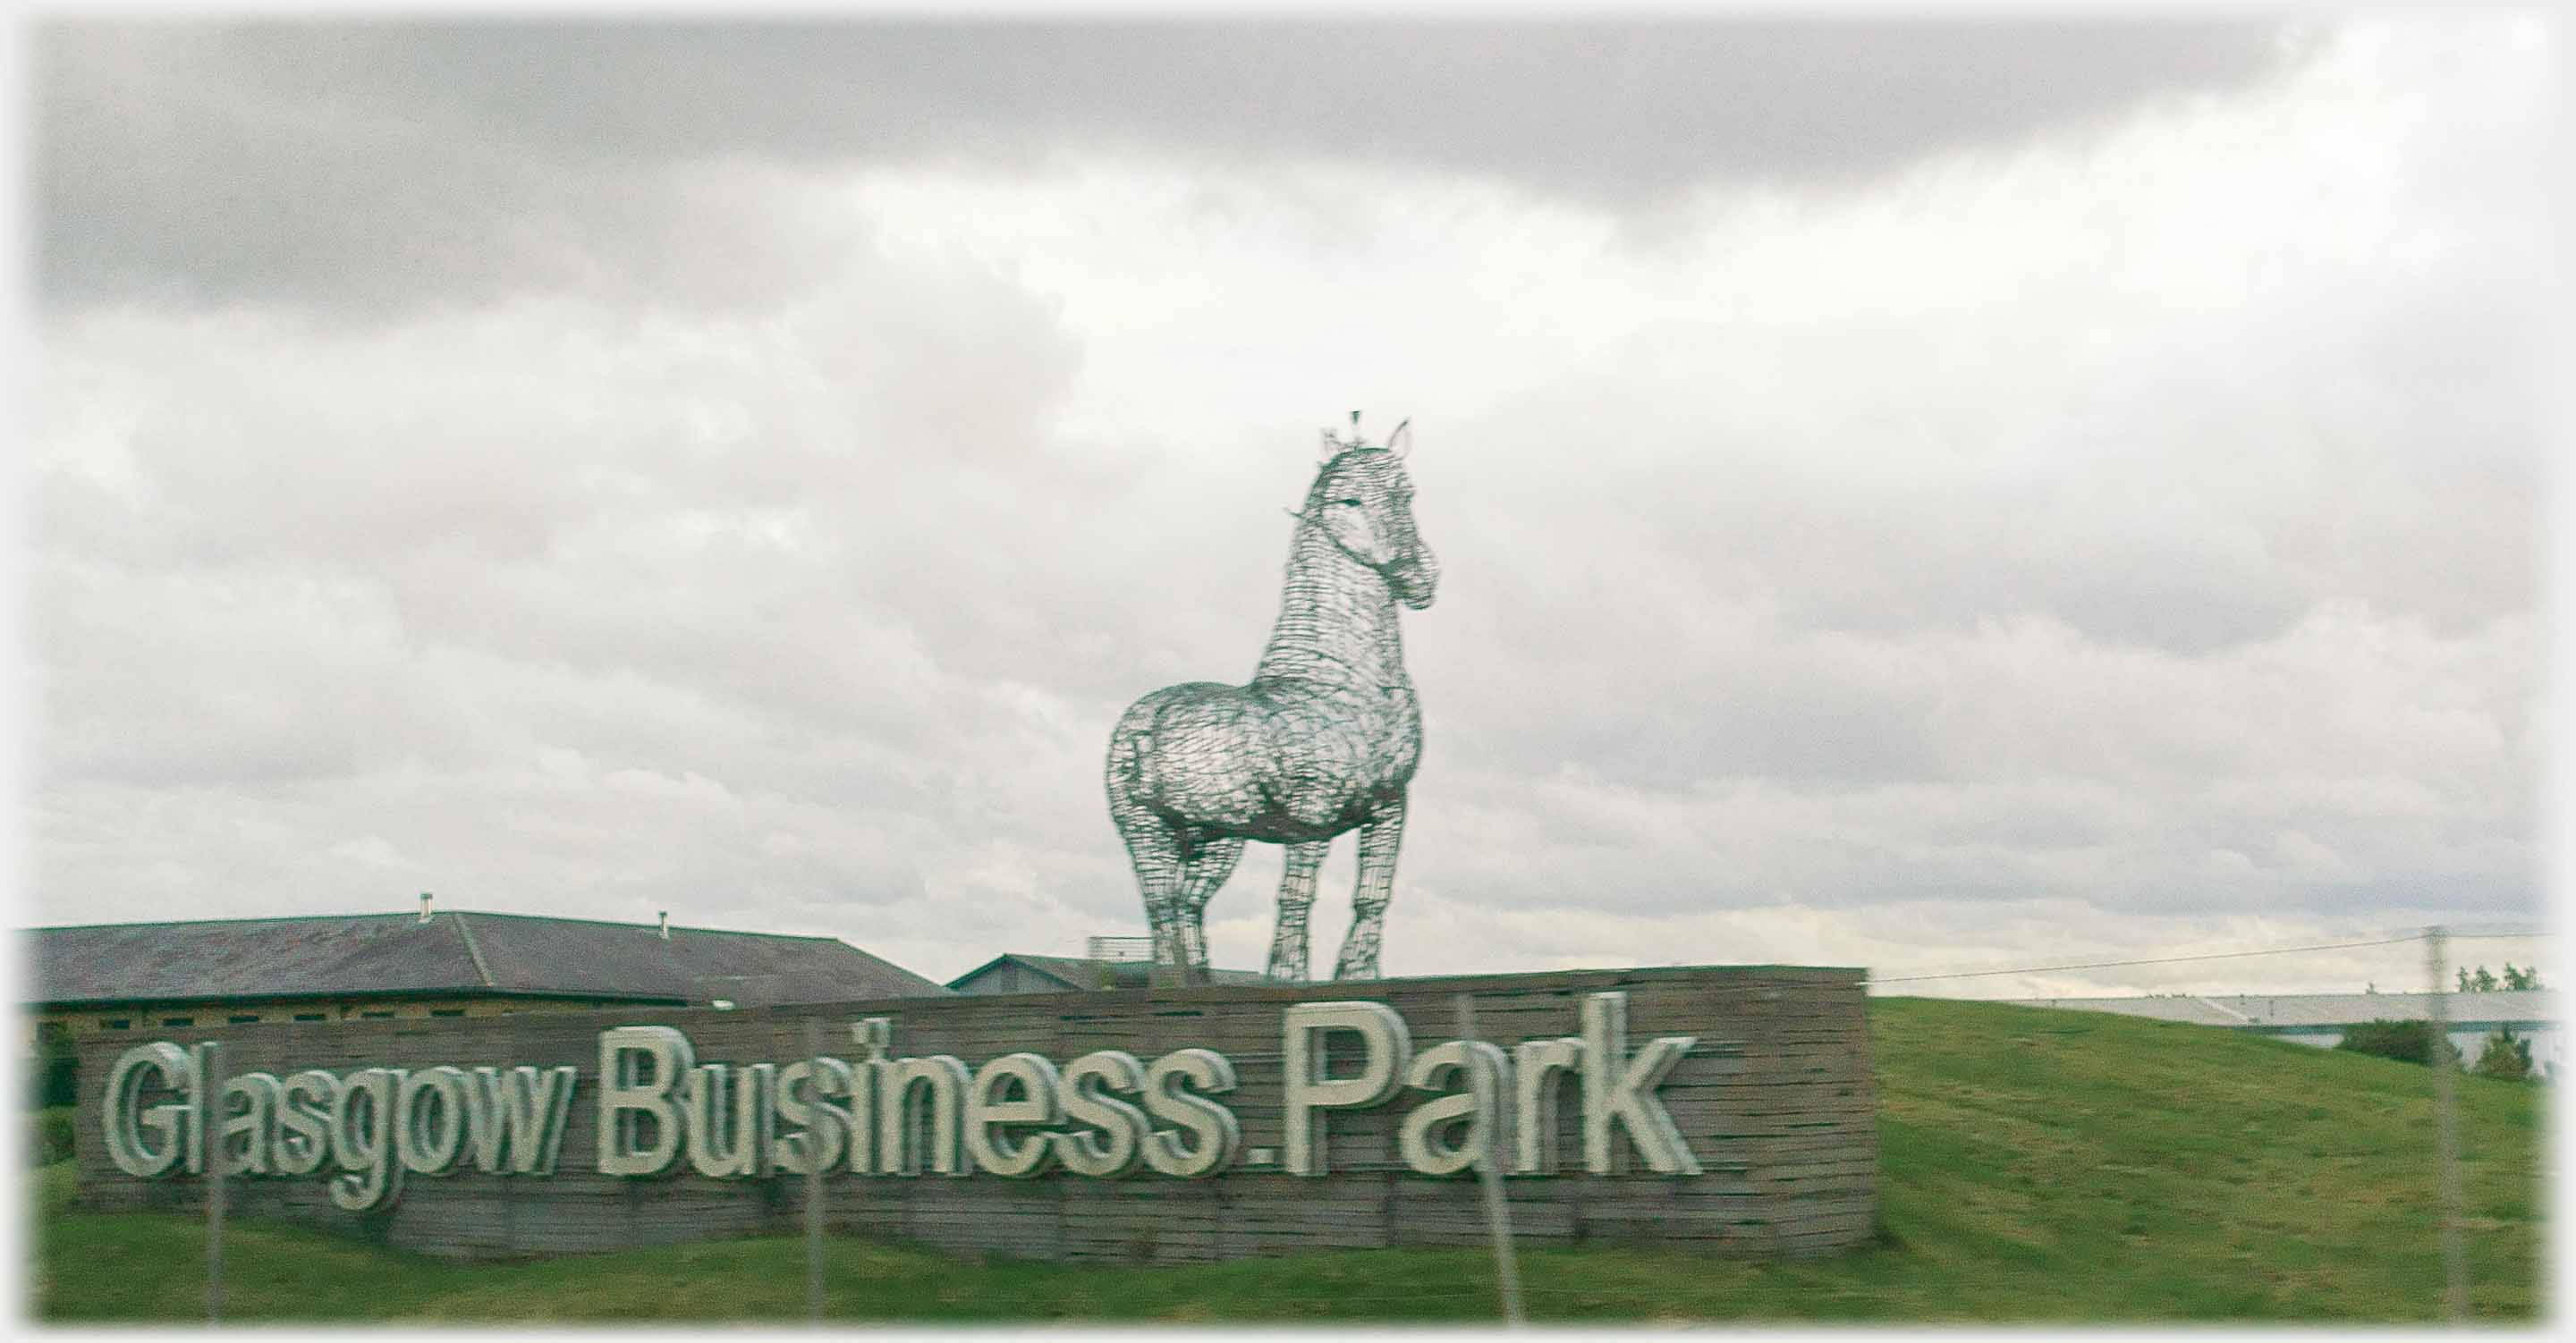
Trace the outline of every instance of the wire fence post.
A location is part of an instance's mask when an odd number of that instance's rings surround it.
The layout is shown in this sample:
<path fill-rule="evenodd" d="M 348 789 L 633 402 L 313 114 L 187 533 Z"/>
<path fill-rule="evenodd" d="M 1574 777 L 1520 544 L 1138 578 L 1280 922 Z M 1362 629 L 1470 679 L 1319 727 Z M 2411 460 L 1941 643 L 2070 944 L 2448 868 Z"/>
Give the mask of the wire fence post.
<path fill-rule="evenodd" d="M 1504 1318 L 1507 1325 L 1515 1328 L 1525 1324 L 1506 1199 L 1501 1184 L 1502 1144 L 1499 1137 L 1504 1106 L 1511 1103 L 1496 1078 L 1491 1079 L 1491 1108 L 1477 1118 L 1479 1148 L 1476 1163 L 1495 1258 Z M 1456 998 L 1460 1039 L 1470 1045 L 1477 1042 L 1472 995 L 1462 993 Z"/>
<path fill-rule="evenodd" d="M 2456 1323 L 2467 1319 L 2467 1279 L 2460 1218 L 2461 1191 L 2457 1154 L 2453 1067 L 2448 1026 L 2449 1017 L 2444 928 L 2435 924 L 2424 929 L 2431 994 L 2428 1014 L 2432 1036 L 2431 1065 L 2435 1079 L 2437 1174 L 2441 1246 L 2446 1278 L 2445 1307 L 2448 1318 Z"/>
<path fill-rule="evenodd" d="M 807 1287 L 809 1323 L 820 1324 L 823 1318 L 824 1287 L 824 1194 L 825 1164 L 822 1159 L 825 1127 L 831 1122 L 822 1103 L 822 1022 L 810 1016 L 805 1021 L 805 1050 L 808 1066 L 809 1121 L 805 1138 L 808 1169 L 806 1181 L 805 1222 L 807 1258 Z"/>
<path fill-rule="evenodd" d="M 224 1091 L 226 1069 L 223 1043 L 211 1040 L 199 1046 L 199 1131 L 196 1135 L 206 1178 L 206 1228 L 204 1304 L 208 1324 L 220 1323 L 223 1304 L 223 1225 L 226 1209 L 223 1130 L 226 1114 Z"/>

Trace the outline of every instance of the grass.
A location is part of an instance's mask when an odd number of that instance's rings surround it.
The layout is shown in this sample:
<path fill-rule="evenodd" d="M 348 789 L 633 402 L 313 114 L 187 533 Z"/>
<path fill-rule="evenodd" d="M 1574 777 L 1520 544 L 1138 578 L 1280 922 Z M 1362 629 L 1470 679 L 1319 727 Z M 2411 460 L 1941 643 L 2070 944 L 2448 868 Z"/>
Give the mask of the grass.
<path fill-rule="evenodd" d="M 2430 1076 L 2423 1067 L 2200 1027 L 1982 1003 L 1881 998 L 1870 1009 L 1881 1101 L 1883 1231 L 1871 1246 L 1827 1260 L 1758 1265 L 1629 1248 L 1528 1249 L 1519 1257 L 1531 1317 L 1542 1322 L 1756 1320 L 1863 1322 L 2427 1321 L 2438 1317 L 2443 1281 L 2435 1210 Z M 805 1314 L 804 1244 L 793 1235 L 503 1265 L 452 1266 L 300 1229 L 236 1223 L 225 1229 L 227 1321 L 407 1323 L 798 1320 Z M 840 1236 L 829 1244 L 826 1312 L 839 1321 L 1492 1321 L 1497 1311 L 1489 1256 L 1463 1249 L 1347 1252 L 1177 1268 L 972 1264 L 933 1252 Z M 52 1322 L 202 1319 L 202 1223 L 186 1215 L 73 1213 L 68 1163 L 40 1173 L 31 1282 L 36 1317 Z M 2542 1089 L 2463 1076 L 2458 1092 L 2472 1314 L 2494 1322 L 2533 1322 L 2539 1314 Z"/>

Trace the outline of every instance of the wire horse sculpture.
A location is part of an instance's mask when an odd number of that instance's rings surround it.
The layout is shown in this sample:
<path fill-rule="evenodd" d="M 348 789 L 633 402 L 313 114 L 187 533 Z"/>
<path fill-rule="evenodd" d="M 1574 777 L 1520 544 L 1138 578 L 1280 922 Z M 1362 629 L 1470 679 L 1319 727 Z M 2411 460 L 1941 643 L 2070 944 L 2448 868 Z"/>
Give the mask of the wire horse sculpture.
<path fill-rule="evenodd" d="M 1360 831 L 1354 920 L 1337 959 L 1335 979 L 1378 978 L 1383 923 L 1422 739 L 1419 703 L 1402 663 L 1396 601 L 1419 610 L 1432 604 L 1440 570 L 1411 516 L 1412 485 L 1401 463 L 1411 446 L 1407 420 L 1379 447 L 1362 440 L 1355 410 L 1348 442 L 1324 431 L 1320 466 L 1293 531 L 1281 611 L 1250 684 L 1181 683 L 1148 694 L 1123 713 L 1111 736 L 1106 772 L 1109 808 L 1132 859 L 1151 931 L 1157 979 L 1208 982 L 1203 910 L 1234 869 L 1248 840 L 1279 844 L 1286 850 L 1268 975 L 1301 983 L 1310 969 L 1307 918 L 1328 844 L 1345 831 Z"/>

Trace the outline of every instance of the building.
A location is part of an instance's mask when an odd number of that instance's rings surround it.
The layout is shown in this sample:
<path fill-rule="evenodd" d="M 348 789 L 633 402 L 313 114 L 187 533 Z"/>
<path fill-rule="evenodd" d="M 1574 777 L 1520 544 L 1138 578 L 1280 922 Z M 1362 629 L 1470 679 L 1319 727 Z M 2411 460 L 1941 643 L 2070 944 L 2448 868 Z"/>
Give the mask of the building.
<path fill-rule="evenodd" d="M 2023 1005 L 2109 1012 L 2242 1030 L 2329 1048 L 2340 1042 L 2348 1028 L 2375 1020 L 2426 1020 L 2434 994 L 2367 993 L 2361 994 L 2200 996 L 2190 995 L 2016 1000 Z M 2563 1032 L 2553 989 L 2445 993 L 2448 1036 L 2465 1061 L 2474 1066 L 2490 1037 L 2500 1028 L 2530 1042 L 2535 1071 L 2554 1079 L 2563 1056 Z"/>
<path fill-rule="evenodd" d="M 743 1006 L 948 994 L 943 986 L 830 937 L 776 935 L 652 924 L 477 912 L 435 912 L 424 895 L 420 912 L 34 928 L 23 932 L 30 973 L 29 1033 L 86 1036 L 191 1026 L 379 1018 L 489 1016 L 531 1011 L 641 1006 Z"/>
<path fill-rule="evenodd" d="M 1147 987 L 1152 966 L 1149 960 L 1096 957 L 1082 958 L 1005 953 L 948 982 L 948 989 L 965 994 L 1046 993 Z M 1250 971 L 1211 969 L 1211 982 L 1219 985 L 1270 983 L 1264 974 Z"/>

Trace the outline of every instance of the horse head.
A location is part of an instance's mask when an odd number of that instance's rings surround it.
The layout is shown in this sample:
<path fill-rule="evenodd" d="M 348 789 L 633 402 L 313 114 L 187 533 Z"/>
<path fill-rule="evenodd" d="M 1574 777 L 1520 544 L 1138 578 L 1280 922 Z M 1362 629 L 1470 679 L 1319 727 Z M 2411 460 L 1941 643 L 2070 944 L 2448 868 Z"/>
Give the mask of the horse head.
<path fill-rule="evenodd" d="M 1407 426 L 1401 424 L 1385 446 L 1369 446 L 1356 437 L 1347 443 L 1325 433 L 1324 461 L 1308 494 L 1302 516 L 1321 528 L 1339 547 L 1384 578 L 1392 594 L 1414 610 L 1432 605 L 1439 576 L 1438 561 L 1417 530 L 1411 508 L 1413 488 L 1402 462 L 1410 443 Z"/>

